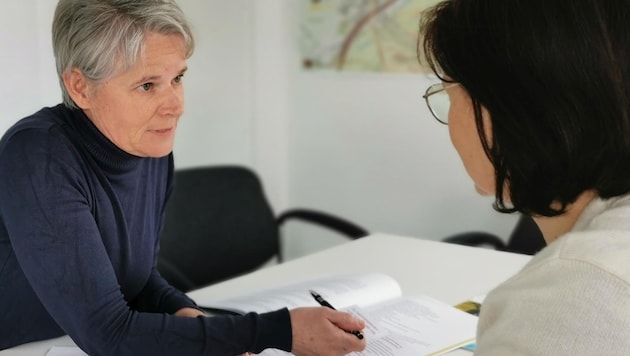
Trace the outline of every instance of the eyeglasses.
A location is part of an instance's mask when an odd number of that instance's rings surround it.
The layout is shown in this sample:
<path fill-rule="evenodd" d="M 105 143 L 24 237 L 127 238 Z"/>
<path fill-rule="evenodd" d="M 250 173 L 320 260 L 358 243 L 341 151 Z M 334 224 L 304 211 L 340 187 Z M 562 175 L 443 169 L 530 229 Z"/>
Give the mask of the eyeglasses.
<path fill-rule="evenodd" d="M 423 96 L 429 109 L 434 117 L 442 124 L 448 125 L 448 114 L 450 106 L 450 100 L 446 90 L 454 86 L 459 85 L 459 83 L 447 83 L 441 82 L 429 86 Z"/>

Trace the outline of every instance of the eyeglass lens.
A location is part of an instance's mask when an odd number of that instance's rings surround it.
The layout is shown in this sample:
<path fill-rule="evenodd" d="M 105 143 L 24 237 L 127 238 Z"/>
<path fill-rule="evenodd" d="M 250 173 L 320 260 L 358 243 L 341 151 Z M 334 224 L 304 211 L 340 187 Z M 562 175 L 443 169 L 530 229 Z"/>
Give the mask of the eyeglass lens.
<path fill-rule="evenodd" d="M 443 91 L 443 87 L 439 87 L 438 91 L 427 97 L 429 106 L 435 117 L 442 123 L 447 124 L 448 122 L 448 114 L 450 106 L 450 102 L 449 97 L 445 89 Z"/>

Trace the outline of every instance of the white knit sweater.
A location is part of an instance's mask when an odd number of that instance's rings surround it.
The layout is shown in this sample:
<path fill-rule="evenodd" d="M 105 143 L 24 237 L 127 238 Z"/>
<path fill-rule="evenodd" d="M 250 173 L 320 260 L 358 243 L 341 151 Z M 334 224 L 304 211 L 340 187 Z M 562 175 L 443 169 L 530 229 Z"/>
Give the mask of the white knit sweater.
<path fill-rule="evenodd" d="M 483 303 L 478 330 L 476 355 L 607 355 L 630 355 L 630 196 L 606 200 L 596 199 L 588 205 L 578 220 L 573 230 L 555 241 L 540 252 L 516 275 L 492 291 Z"/>

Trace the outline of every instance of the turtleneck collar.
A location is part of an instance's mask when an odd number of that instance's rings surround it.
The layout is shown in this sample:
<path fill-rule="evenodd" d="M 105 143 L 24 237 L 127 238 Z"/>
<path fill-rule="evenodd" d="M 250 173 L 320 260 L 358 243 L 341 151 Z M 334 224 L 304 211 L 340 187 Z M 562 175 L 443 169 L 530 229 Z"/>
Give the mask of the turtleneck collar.
<path fill-rule="evenodd" d="M 119 148 L 102 133 L 97 128 L 81 109 L 70 109 L 70 115 L 71 125 L 75 130 L 81 143 L 83 144 L 90 156 L 94 158 L 102 168 L 113 173 L 123 173 L 134 169 L 142 162 L 143 158 L 128 153 Z"/>

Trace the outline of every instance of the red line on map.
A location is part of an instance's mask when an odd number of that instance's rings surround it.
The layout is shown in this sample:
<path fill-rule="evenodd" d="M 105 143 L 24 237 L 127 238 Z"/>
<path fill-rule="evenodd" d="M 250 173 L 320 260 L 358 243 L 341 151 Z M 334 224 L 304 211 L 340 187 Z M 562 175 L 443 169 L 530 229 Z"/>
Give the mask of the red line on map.
<path fill-rule="evenodd" d="M 385 3 L 377 7 L 371 11 L 362 18 L 354 25 L 352 29 L 344 40 L 338 57 L 337 65 L 337 69 L 342 69 L 345 63 L 346 57 L 349 50 L 350 46 L 362 28 L 371 20 L 377 15 L 398 0 L 390 0 Z"/>

